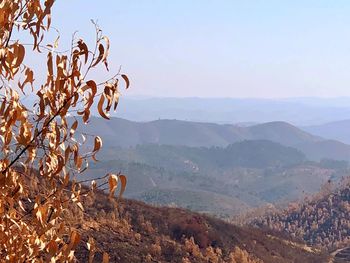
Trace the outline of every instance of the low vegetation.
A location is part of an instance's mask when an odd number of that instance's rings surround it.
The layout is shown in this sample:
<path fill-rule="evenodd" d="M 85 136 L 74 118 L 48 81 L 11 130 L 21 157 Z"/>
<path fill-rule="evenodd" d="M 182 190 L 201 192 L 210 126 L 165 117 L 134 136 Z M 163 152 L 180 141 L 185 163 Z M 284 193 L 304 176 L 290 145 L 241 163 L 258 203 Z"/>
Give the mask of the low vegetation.
<path fill-rule="evenodd" d="M 153 207 L 137 201 L 129 200 L 121 200 L 117 205 L 109 202 L 107 195 L 102 192 L 96 191 L 94 197 L 83 198 L 83 202 L 86 208 L 84 212 L 78 211 L 77 221 L 71 223 L 81 233 L 83 241 L 77 249 L 76 255 L 80 262 L 86 262 L 89 257 L 89 251 L 85 242 L 93 243 L 94 255 L 96 262 L 101 261 L 104 251 L 108 253 L 111 262 L 177 262 L 181 263 L 194 262 L 222 262 L 240 263 L 249 262 L 253 263 L 260 262 L 278 263 L 283 262 L 323 262 L 327 256 L 300 243 L 290 244 L 286 237 L 273 235 L 267 232 L 247 227 L 238 227 L 215 218 L 199 214 L 178 208 Z"/>

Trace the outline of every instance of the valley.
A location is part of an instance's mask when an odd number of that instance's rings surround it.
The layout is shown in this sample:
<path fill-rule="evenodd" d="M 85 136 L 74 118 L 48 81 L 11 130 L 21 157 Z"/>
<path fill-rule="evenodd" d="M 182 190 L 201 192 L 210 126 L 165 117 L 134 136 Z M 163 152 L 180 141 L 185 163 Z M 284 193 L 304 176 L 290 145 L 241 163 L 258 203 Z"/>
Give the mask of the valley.
<path fill-rule="evenodd" d="M 278 208 L 291 201 L 302 201 L 305 197 L 317 193 L 330 179 L 335 185 L 343 178 L 350 174 L 347 160 L 343 160 L 342 148 L 350 151 L 350 146 L 336 141 L 331 141 L 302 131 L 287 123 L 277 122 L 244 127 L 224 125 L 165 120 L 148 123 L 140 123 L 119 119 L 113 119 L 103 125 L 99 123 L 99 119 L 93 118 L 91 128 L 83 132 L 101 134 L 105 145 L 98 156 L 99 162 L 92 164 L 84 176 L 88 178 L 100 177 L 104 172 L 120 172 L 128 175 L 128 186 L 124 196 L 159 206 L 181 207 L 227 219 L 255 208 L 268 205 Z M 114 131 L 118 131 L 118 136 L 114 136 Z M 316 152 L 319 158 L 314 158 Z"/>

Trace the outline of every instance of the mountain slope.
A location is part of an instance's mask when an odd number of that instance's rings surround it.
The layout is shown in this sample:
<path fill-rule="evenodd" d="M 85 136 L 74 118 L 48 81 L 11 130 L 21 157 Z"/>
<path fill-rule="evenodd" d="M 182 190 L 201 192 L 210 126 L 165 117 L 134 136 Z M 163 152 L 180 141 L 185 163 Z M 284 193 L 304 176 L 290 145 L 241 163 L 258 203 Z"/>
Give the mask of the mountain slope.
<path fill-rule="evenodd" d="M 332 184 L 325 185 L 319 196 L 300 204 L 295 204 L 291 206 L 283 211 L 279 211 L 263 217 L 254 219 L 252 224 L 264 228 L 269 228 L 274 230 L 281 231 L 298 238 L 302 239 L 310 245 L 327 248 L 331 250 L 337 249 L 349 245 L 350 225 L 350 183 L 343 182 L 341 189 L 332 190 Z"/>
<path fill-rule="evenodd" d="M 310 160 L 317 160 L 326 159 L 343 160 L 350 161 L 350 156 L 349 145 L 343 143 L 338 141 L 332 140 L 322 140 L 324 141 L 311 142 L 307 142 L 296 145 L 293 146 L 298 149 L 304 153 Z"/>
<path fill-rule="evenodd" d="M 99 118 L 95 117 L 91 119 L 91 124 L 83 128 L 85 132 L 92 134 L 99 134 L 109 146 L 120 146 L 125 147 L 149 143 L 173 145 L 183 145 L 196 147 L 205 146 L 225 146 L 231 143 L 245 139 L 247 136 L 244 128 L 228 125 L 221 125 L 209 123 L 202 123 L 173 120 L 161 120 L 149 122 L 134 122 L 112 117 L 110 121 L 106 122 Z"/>
<path fill-rule="evenodd" d="M 296 127 L 290 124 L 285 122 L 278 121 L 276 122 L 272 122 L 260 124 L 253 126 L 247 128 L 250 134 L 251 138 L 258 139 L 263 139 L 272 141 L 280 143 L 284 145 L 293 146 L 299 145 L 305 143 L 313 143 L 317 142 L 322 141 L 322 138 L 313 135 L 303 131 Z"/>
<path fill-rule="evenodd" d="M 85 244 L 89 237 L 93 237 L 96 249 L 95 258 L 96 262 L 102 262 L 102 252 L 107 252 L 111 262 L 177 262 L 181 263 L 188 262 L 242 262 L 265 262 L 273 263 L 294 262 L 324 262 L 327 257 L 319 252 L 306 247 L 302 244 L 292 243 L 285 237 L 272 235 L 271 233 L 249 228 L 235 226 L 220 220 L 188 211 L 184 209 L 153 207 L 140 202 L 129 200 L 121 200 L 116 207 L 103 192 L 96 192 L 94 199 L 83 198 L 86 209 L 84 213 L 80 212 L 76 217 L 75 227 L 82 235 L 82 241 L 76 252 L 77 259 L 81 262 L 88 262 L 88 251 Z"/>

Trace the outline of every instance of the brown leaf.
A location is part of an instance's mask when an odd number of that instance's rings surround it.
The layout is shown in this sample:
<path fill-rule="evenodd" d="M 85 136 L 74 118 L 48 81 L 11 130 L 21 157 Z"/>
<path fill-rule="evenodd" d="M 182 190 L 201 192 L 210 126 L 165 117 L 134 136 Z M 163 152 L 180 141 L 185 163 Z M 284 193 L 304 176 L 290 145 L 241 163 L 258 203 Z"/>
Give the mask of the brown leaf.
<path fill-rule="evenodd" d="M 110 42 L 108 37 L 104 36 L 103 38 L 106 42 L 106 51 L 104 53 L 102 60 L 104 63 L 107 70 L 108 72 L 109 70 L 107 60 L 107 58 L 109 54 Z"/>
<path fill-rule="evenodd" d="M 86 45 L 82 39 L 81 38 L 78 42 L 78 46 L 80 50 L 80 53 L 84 55 L 85 57 L 85 64 L 87 63 L 88 57 L 88 53 L 89 53 L 87 45 Z"/>
<path fill-rule="evenodd" d="M 92 67 L 96 66 L 99 62 L 103 59 L 105 51 L 104 46 L 100 43 L 98 47 L 99 53 L 99 54 L 96 60 L 91 66 Z"/>
<path fill-rule="evenodd" d="M 47 59 L 48 75 L 51 76 L 53 75 L 53 61 L 52 52 L 48 52 Z"/>
<path fill-rule="evenodd" d="M 128 75 L 122 74 L 121 76 L 124 80 L 126 84 L 126 89 L 128 89 L 130 85 L 130 82 L 128 77 L 126 76 Z"/>
<path fill-rule="evenodd" d="M 76 120 L 75 120 L 71 127 L 70 132 L 70 136 L 71 138 L 74 134 L 76 130 L 78 125 L 78 121 Z"/>
<path fill-rule="evenodd" d="M 96 135 L 94 143 L 94 147 L 93 152 L 95 152 L 99 150 L 102 146 L 102 141 L 101 137 L 97 136 Z"/>
<path fill-rule="evenodd" d="M 110 119 L 103 110 L 103 106 L 105 99 L 104 95 L 102 94 L 98 103 L 98 104 L 97 108 L 100 115 L 102 117 L 109 120 Z"/>

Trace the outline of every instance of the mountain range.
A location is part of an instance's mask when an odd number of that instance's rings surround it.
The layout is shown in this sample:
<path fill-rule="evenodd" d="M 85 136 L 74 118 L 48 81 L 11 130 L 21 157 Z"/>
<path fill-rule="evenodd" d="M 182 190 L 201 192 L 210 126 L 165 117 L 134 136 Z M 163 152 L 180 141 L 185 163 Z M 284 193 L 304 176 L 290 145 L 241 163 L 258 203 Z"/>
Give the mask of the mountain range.
<path fill-rule="evenodd" d="M 81 127 L 86 134 L 97 134 L 103 138 L 103 149 L 97 156 L 100 162 L 91 164 L 86 176 L 95 178 L 106 172 L 121 172 L 127 175 L 129 180 L 126 196 L 152 204 L 183 207 L 195 211 L 213 214 L 219 217 L 226 218 L 258 206 L 298 200 L 307 194 L 312 194 L 320 190 L 321 185 L 330 180 L 338 181 L 342 176 L 346 176 L 349 172 L 347 163 L 350 159 L 350 146 L 338 141 L 325 139 L 311 134 L 285 122 L 272 122 L 247 126 L 194 122 L 174 120 L 160 120 L 148 122 L 135 122 L 113 117 L 109 122 L 93 116 L 90 125 Z"/>
<path fill-rule="evenodd" d="M 304 153 L 309 160 L 319 161 L 320 159 L 350 160 L 350 146 L 342 142 L 334 140 L 327 139 L 314 135 L 285 122 L 271 122 L 245 127 L 236 125 L 207 123 L 172 120 L 159 120 L 148 122 L 135 122 L 117 118 L 111 118 L 111 120 L 106 122 L 99 118 L 93 117 L 89 126 L 81 127 L 85 133 L 100 135 L 103 139 L 105 144 L 105 148 L 114 147 L 128 147 L 145 144 L 176 145 L 195 147 L 204 147 L 219 146 L 224 147 L 233 143 L 245 140 L 267 140 L 287 146 L 293 147 Z"/>

